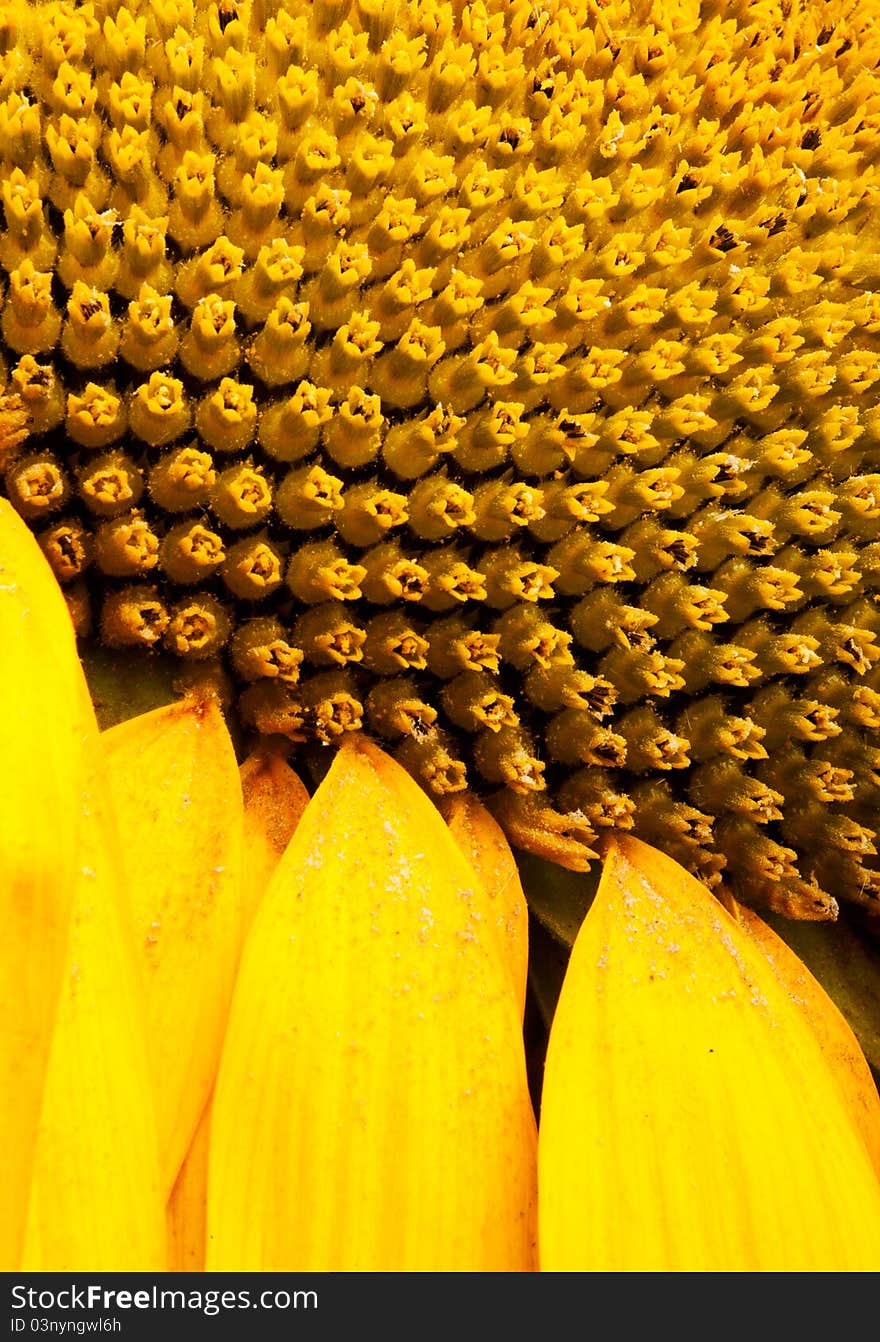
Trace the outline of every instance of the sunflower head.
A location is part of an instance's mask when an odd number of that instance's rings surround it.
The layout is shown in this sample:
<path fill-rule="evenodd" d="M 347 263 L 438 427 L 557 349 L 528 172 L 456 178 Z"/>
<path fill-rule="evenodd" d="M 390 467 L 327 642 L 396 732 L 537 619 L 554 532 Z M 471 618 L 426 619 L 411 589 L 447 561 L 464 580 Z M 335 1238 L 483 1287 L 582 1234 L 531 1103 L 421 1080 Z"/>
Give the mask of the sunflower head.
<path fill-rule="evenodd" d="M 515 842 L 582 870 L 605 831 L 627 829 L 668 851 L 705 880 L 803 917 L 833 917 L 838 897 L 872 908 L 880 895 L 875 844 L 879 722 L 880 288 L 874 237 L 880 53 L 871 7 L 683 3 L 319 0 L 50 4 L 5 9 L 0 27 L 0 114 L 4 492 L 37 533 L 82 632 L 115 648 L 225 664 L 245 728 L 307 746 L 364 730 L 380 738 L 435 797 L 480 790 Z"/>

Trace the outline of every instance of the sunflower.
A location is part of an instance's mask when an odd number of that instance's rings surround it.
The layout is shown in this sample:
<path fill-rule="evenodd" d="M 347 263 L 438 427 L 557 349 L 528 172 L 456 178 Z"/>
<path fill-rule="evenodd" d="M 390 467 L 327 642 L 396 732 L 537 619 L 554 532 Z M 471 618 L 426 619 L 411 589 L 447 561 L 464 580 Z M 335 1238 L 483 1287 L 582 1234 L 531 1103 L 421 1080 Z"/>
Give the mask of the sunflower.
<path fill-rule="evenodd" d="M 4 759 L 23 784 L 2 809 L 4 998 L 19 1007 L 0 1039 L 5 1149 L 14 1155 L 2 1261 L 22 1270 L 310 1270 L 872 1270 L 880 1253 L 880 1101 L 852 1031 L 804 967 L 756 916 L 722 904 L 673 860 L 626 836 L 610 846 L 596 900 L 579 933 L 552 1025 L 537 1139 L 524 1048 L 526 909 L 511 852 L 490 813 L 473 797 L 453 801 L 447 823 L 401 765 L 364 737 L 350 737 L 312 798 L 276 751 L 262 749 L 239 766 L 217 702 L 203 693 L 137 716 L 99 735 L 63 602 L 39 547 L 6 503 L 0 500 L 0 586 Z"/>
<path fill-rule="evenodd" d="M 848 1027 L 750 909 L 871 931 L 880 891 L 875 842 L 880 649 L 873 576 L 880 493 L 880 324 L 874 239 L 880 53 L 873 4 L 556 3 L 341 0 L 79 5 L 53 0 L 0 14 L 2 489 L 62 590 L 105 722 L 123 716 L 105 670 L 151 683 L 177 658 L 188 696 L 108 729 L 98 749 L 78 670 L 32 678 L 30 663 L 56 657 L 41 631 L 59 602 L 41 574 L 30 607 L 16 607 L 19 570 L 39 572 L 8 511 L 11 619 L 36 625 L 4 667 L 20 750 L 62 832 L 56 846 L 10 839 L 24 901 L 20 947 L 50 925 L 28 977 L 31 1101 L 17 1116 L 23 1198 L 8 1261 L 56 1265 L 113 1261 L 144 1267 L 174 1262 L 209 1266 L 534 1266 L 534 1149 L 521 1032 L 525 921 L 517 862 L 535 915 L 531 995 L 552 1019 L 540 1147 L 542 1263 L 624 1265 L 815 1266 L 851 1215 L 873 1226 L 870 1128 L 876 1096 Z M 682 1208 L 681 1172 L 700 1096 L 750 1178 L 717 1175 L 736 1234 L 718 1240 Z M 110 1104 L 100 1153 L 80 1162 L 117 1212 L 87 1225 L 48 1212 L 78 1143 L 94 1141 L 95 1111 L 62 1118 L 89 1029 L 101 1032 L 91 1104 Z M 631 1189 L 654 1189 L 632 1259 L 610 1223 L 628 1188 L 613 1157 L 595 1166 L 606 1122 L 639 1147 L 637 1115 L 614 1106 L 651 1061 L 662 1083 Z M 760 1002 L 777 1035 L 747 1040 L 741 1008 L 714 1081 L 696 1052 L 719 1025 L 688 1001 L 692 973 L 708 1000 Z M 796 1092 L 817 1074 L 822 1122 L 767 1167 L 753 1153 L 798 1115 Z M 588 1001 L 620 999 L 621 1020 L 643 1021 L 635 981 L 652 983 L 659 1032 L 584 1023 Z M 756 1079 L 735 1107 L 725 1097 L 754 1047 L 775 1069 L 783 1038 L 790 1063 L 776 1089 Z M 81 995 L 60 970 L 123 946 L 133 917 L 136 942 Z M 384 1147 L 358 1146 L 355 1102 L 385 1102 Z M 129 893 L 110 920 L 80 890 L 84 870 Z M 760 1187 L 796 1188 L 776 1223 L 752 1220 Z M 802 1207 L 829 1201 L 828 1234 L 805 1253 Z M 320 1211 L 297 1241 L 283 1202 L 293 1188 Z M 361 1215 L 317 1191 L 328 1171 L 347 1194 L 358 1167 Z M 417 1130 L 457 1151 L 432 1166 L 407 1145 Z M 243 1094 L 249 1132 L 278 1131 L 270 1162 L 236 1128 Z M 354 1056 L 364 1021 L 366 1071 L 335 1056 L 344 1020 Z M 398 936 L 426 953 L 396 966 L 381 957 Z M 424 993 L 425 1044 L 417 1049 L 406 1007 Z M 839 1177 L 816 1181 L 819 1151 L 839 1145 Z M 125 1112 L 137 1103 L 141 1133 L 117 1152 Z M 745 1249 L 786 1234 L 791 1258 Z M 398 1059 L 394 1101 L 374 1057 Z M 146 1199 L 154 1211 L 132 1230 L 127 1208 Z M 596 1180 L 595 1225 L 576 1224 Z M 308 1075 L 317 1099 L 293 1123 Z M 290 924 L 290 890 L 309 912 Z M 555 1018 L 558 984 L 582 921 Z M 120 1000 L 116 1033 L 101 1005 Z"/>

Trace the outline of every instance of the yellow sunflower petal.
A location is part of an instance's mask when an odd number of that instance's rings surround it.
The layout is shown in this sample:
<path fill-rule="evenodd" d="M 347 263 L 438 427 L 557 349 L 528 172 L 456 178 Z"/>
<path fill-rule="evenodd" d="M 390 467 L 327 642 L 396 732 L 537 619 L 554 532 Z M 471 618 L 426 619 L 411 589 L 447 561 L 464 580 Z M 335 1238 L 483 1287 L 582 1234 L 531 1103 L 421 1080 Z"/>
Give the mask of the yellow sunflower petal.
<path fill-rule="evenodd" d="M 0 1262 L 9 1271 L 18 1264 L 42 1090 L 54 1017 L 61 987 L 74 889 L 79 879 L 82 838 L 92 823 L 82 804 L 89 754 L 94 751 L 97 731 L 78 660 L 70 617 L 53 575 L 33 536 L 7 501 L 0 500 L 0 752 L 6 782 L 0 814 L 0 858 L 3 937 L 0 949 L 0 999 L 8 1005 L 0 1042 L 0 1145 L 5 1163 L 4 1215 L 0 1220 Z"/>
<path fill-rule="evenodd" d="M 241 941 L 241 789 L 231 739 L 215 701 L 194 697 L 119 724 L 103 733 L 104 752 L 116 808 L 129 891 L 136 949 L 139 954 L 145 987 L 150 1060 L 156 1089 L 161 1166 L 166 1193 L 173 1185 L 213 1085 Z"/>
<path fill-rule="evenodd" d="M 870 1069 L 856 1037 L 842 1013 L 793 950 L 753 911 L 744 906 L 736 906 L 736 915 L 740 924 L 753 938 L 776 972 L 782 985 L 805 1015 L 819 1041 L 850 1107 L 853 1120 L 861 1133 L 880 1178 L 880 1099 Z"/>
<path fill-rule="evenodd" d="M 65 974 L 51 1047 L 34 1161 L 30 1203 L 22 1265 L 25 1271 L 161 1271 L 166 1265 L 164 1231 L 164 1191 L 160 1189 L 158 1147 L 153 1090 L 148 1067 L 142 990 L 121 899 L 121 865 L 111 841 L 100 830 L 108 829 L 108 806 L 97 794 L 97 789 L 85 802 L 96 824 L 81 848 Z"/>
<path fill-rule="evenodd" d="M 244 850 L 248 857 L 243 873 L 243 925 L 247 930 L 270 878 L 284 852 L 309 800 L 307 790 L 295 772 L 278 753 L 268 749 L 256 749 L 241 764 L 240 772 L 244 809 Z"/>
<path fill-rule="evenodd" d="M 814 1033 L 753 941 L 698 882 L 669 858 L 623 835 L 611 845 L 596 898 L 577 938 L 552 1027 L 544 1077 L 539 1156 L 541 1265 L 545 1270 L 830 1271 L 875 1270 L 880 1262 L 880 1188 L 862 1141 Z"/>
<path fill-rule="evenodd" d="M 273 873 L 308 803 L 308 793 L 297 775 L 277 752 L 270 749 L 257 749 L 246 758 L 240 768 L 244 810 L 244 852 L 246 856 L 242 874 L 243 925 L 246 932 Z M 208 1101 L 170 1196 L 167 1211 L 169 1246 L 169 1265 L 173 1271 L 198 1271 L 204 1269 L 205 1249 L 208 1142 L 212 1104 Z"/>
<path fill-rule="evenodd" d="M 501 938 L 502 952 L 509 961 L 522 1014 L 525 1007 L 528 960 L 528 911 L 515 859 L 503 831 L 484 805 L 471 792 L 446 798 L 442 812 L 453 837 L 480 880 L 487 898 L 486 916 L 497 928 Z"/>
<path fill-rule="evenodd" d="M 169 1271 L 202 1272 L 205 1266 L 206 1225 L 206 1201 L 209 1137 L 212 1106 L 210 1099 L 202 1114 L 168 1201 L 166 1218 Z"/>
<path fill-rule="evenodd" d="M 215 1093 L 209 1163 L 208 1268 L 249 1270 L 523 1270 L 533 1265 L 534 1123 L 527 1090 L 519 1013 L 509 970 L 483 917 L 475 877 L 436 810 L 406 773 L 378 748 L 360 739 L 345 743 L 307 809 L 258 911 L 243 957 Z"/>

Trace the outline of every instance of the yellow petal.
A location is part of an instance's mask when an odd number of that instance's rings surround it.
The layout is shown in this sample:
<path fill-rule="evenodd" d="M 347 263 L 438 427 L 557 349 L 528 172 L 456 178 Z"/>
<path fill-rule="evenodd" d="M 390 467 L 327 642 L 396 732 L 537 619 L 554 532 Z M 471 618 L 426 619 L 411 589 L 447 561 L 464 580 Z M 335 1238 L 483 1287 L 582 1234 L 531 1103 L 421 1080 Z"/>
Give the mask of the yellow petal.
<path fill-rule="evenodd" d="M 99 781 L 86 805 L 96 825 L 81 849 L 64 981 L 52 1040 L 36 1147 L 22 1267 L 27 1271 L 159 1271 L 165 1269 L 164 1194 L 160 1189 L 158 1147 L 152 1084 L 148 1069 L 142 991 L 121 900 L 121 866 L 111 840 L 103 833 L 110 810 L 98 795 Z"/>
<path fill-rule="evenodd" d="M 0 1220 L 0 1264 L 9 1271 L 18 1265 L 38 1118 L 52 1027 L 61 987 L 74 889 L 79 876 L 82 835 L 91 823 L 82 806 L 89 755 L 94 752 L 97 733 L 77 655 L 70 618 L 56 582 L 34 538 L 7 501 L 0 499 L 0 753 L 6 781 L 0 813 L 0 900 L 3 934 L 0 944 L 0 1000 L 7 1005 L 0 1045 L 0 1142 L 5 1168 L 4 1214 Z"/>
<path fill-rule="evenodd" d="M 643 1271 L 874 1271 L 880 1264 L 880 1189 L 863 1142 L 809 1025 L 753 941 L 696 880 L 670 859 L 626 835 L 610 845 L 599 889 L 576 941 L 551 1031 L 544 1078 L 539 1149 L 541 1266 L 544 1270 Z"/>
<path fill-rule="evenodd" d="M 241 852 L 242 806 L 238 770 L 227 728 L 214 700 L 193 697 L 129 720 L 103 733 L 102 740 L 118 821 L 130 897 L 134 941 L 144 980 L 150 1063 L 156 1091 L 161 1170 L 166 1193 L 170 1192 L 213 1085 L 241 942 Z"/>
<path fill-rule="evenodd" d="M 168 1267 L 170 1271 L 189 1272 L 205 1271 L 206 1207 L 209 1133 L 212 1106 L 210 1099 L 204 1110 L 168 1201 L 166 1220 L 168 1244 Z"/>
<path fill-rule="evenodd" d="M 752 910 L 744 906 L 736 906 L 736 916 L 741 926 L 749 933 L 775 970 L 783 987 L 803 1013 L 815 1033 L 847 1101 L 852 1117 L 864 1140 L 877 1173 L 880 1178 L 880 1099 L 870 1069 L 856 1037 L 843 1015 L 818 981 L 789 946 Z"/>
<path fill-rule="evenodd" d="M 244 811 L 244 848 L 247 858 L 243 873 L 243 926 L 247 929 L 268 882 L 287 846 L 309 800 L 308 792 L 297 775 L 277 752 L 266 749 L 256 749 L 241 764 L 240 772 Z"/>
<path fill-rule="evenodd" d="M 307 791 L 297 775 L 276 751 L 257 748 L 245 759 L 240 768 L 244 810 L 244 862 L 242 875 L 243 923 L 246 931 L 276 867 L 288 844 L 309 800 Z M 199 1271 L 204 1270 L 208 1153 L 211 1101 L 205 1109 L 170 1196 L 167 1215 L 170 1269 L 180 1271 Z"/>
<path fill-rule="evenodd" d="M 410 777 L 374 744 L 349 738 L 311 800 L 257 914 L 243 956 L 215 1093 L 209 1156 L 208 1269 L 230 1270 L 524 1270 L 533 1264 L 534 1122 L 528 1096 L 519 1012 L 510 975 L 484 919 L 474 877 L 438 813 Z"/>
<path fill-rule="evenodd" d="M 516 863 L 504 832 L 483 804 L 471 793 L 460 793 L 446 799 L 442 810 L 451 834 L 478 876 L 487 900 L 485 916 L 499 931 L 501 952 L 507 959 L 513 974 L 516 993 L 522 1015 L 525 1007 L 528 961 L 528 911 Z"/>
<path fill-rule="evenodd" d="M 861 1048 L 873 1072 L 880 1073 L 880 948 L 875 939 L 866 937 L 857 930 L 858 924 L 840 918 L 835 922 L 794 922 L 779 915 L 765 910 L 763 917 L 786 942 L 834 1000 L 856 1034 Z"/>

